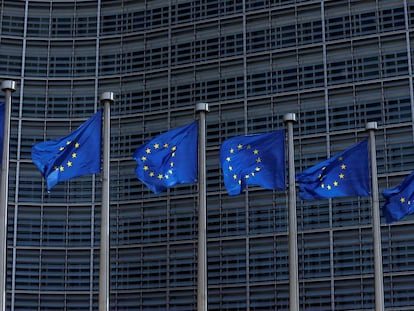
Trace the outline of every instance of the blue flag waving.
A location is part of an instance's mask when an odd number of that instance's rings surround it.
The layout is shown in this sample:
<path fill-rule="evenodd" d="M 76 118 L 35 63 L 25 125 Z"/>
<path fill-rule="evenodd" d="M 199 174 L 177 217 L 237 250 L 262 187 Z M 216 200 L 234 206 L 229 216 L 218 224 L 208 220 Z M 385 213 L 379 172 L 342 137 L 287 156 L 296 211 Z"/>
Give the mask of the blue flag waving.
<path fill-rule="evenodd" d="M 1 162 L 3 151 L 4 130 L 4 126 L 5 120 L 4 121 L 5 108 L 5 104 L 4 102 L 0 102 L 0 165 L 1 163 Z"/>
<path fill-rule="evenodd" d="M 364 140 L 342 152 L 308 169 L 296 176 L 296 180 L 299 184 L 300 198 L 304 200 L 308 200 L 330 198 L 348 196 L 370 196 L 370 190 L 369 168 L 368 153 L 368 140 Z"/>
<path fill-rule="evenodd" d="M 405 178 L 399 185 L 394 188 L 384 190 L 382 193 L 386 201 L 383 207 L 382 211 L 387 223 L 389 223 L 400 220 L 406 216 L 414 213 L 414 172 L 413 172 Z"/>
<path fill-rule="evenodd" d="M 285 148 L 284 143 L 285 139 L 284 130 L 281 130 L 263 134 L 244 136 L 237 136 L 224 141 L 221 147 L 220 156 L 220 161 L 224 177 L 224 183 L 229 195 L 238 195 L 248 185 L 256 185 L 264 188 L 273 190 L 278 189 L 285 190 Z"/>
<path fill-rule="evenodd" d="M 102 110 L 100 110 L 74 131 L 66 136 L 55 140 L 47 141 L 36 144 L 32 147 L 32 161 L 38 168 L 46 180 L 48 192 L 59 182 L 67 180 L 75 177 L 88 174 L 99 173 L 101 169 L 101 136 Z"/>
<path fill-rule="evenodd" d="M 198 159 L 198 120 L 188 125 L 173 129 L 158 136 L 136 149 L 132 157 L 138 164 L 135 171 L 137 178 L 150 188 L 153 192 L 157 194 L 177 184 L 193 184 L 197 181 Z"/>

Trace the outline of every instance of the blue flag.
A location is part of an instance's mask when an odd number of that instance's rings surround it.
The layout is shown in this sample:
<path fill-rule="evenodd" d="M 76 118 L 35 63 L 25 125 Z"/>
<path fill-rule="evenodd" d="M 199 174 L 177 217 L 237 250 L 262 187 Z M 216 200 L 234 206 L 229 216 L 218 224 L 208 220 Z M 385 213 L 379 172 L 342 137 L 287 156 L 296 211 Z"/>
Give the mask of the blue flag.
<path fill-rule="evenodd" d="M 304 171 L 296 176 L 296 180 L 299 184 L 300 198 L 304 200 L 308 200 L 330 198 L 348 196 L 370 196 L 370 185 L 368 153 L 368 140 L 364 140 L 359 143 L 332 157 Z"/>
<path fill-rule="evenodd" d="M 257 185 L 269 190 L 281 189 L 285 189 L 285 148 L 284 143 L 285 139 L 284 130 L 280 130 L 263 134 L 244 136 L 237 136 L 227 140 L 222 143 L 220 154 L 220 161 L 224 177 L 224 183 L 229 195 L 238 195 L 248 185 Z"/>
<path fill-rule="evenodd" d="M 413 172 L 405 178 L 399 185 L 394 188 L 384 190 L 382 194 L 386 201 L 383 207 L 382 211 L 387 223 L 389 223 L 400 220 L 406 216 L 414 213 L 414 172 Z"/>
<path fill-rule="evenodd" d="M 32 147 L 32 161 L 38 168 L 46 180 L 48 192 L 59 182 L 67 180 L 75 177 L 88 174 L 99 173 L 101 169 L 101 136 L 102 110 L 100 110 L 74 131 L 66 136 L 55 140 L 47 141 L 36 144 Z"/>
<path fill-rule="evenodd" d="M 4 126 L 5 120 L 4 121 L 5 108 L 5 104 L 4 102 L 0 102 L 0 165 L 1 163 L 1 162 L 3 151 L 4 130 Z"/>
<path fill-rule="evenodd" d="M 136 176 L 140 180 L 154 192 L 157 194 L 177 184 L 193 184 L 197 181 L 198 165 L 198 120 L 188 125 L 173 129 L 157 136 L 145 144 L 136 149 L 133 155 L 133 159 L 137 162 L 137 166 L 135 170 Z"/>

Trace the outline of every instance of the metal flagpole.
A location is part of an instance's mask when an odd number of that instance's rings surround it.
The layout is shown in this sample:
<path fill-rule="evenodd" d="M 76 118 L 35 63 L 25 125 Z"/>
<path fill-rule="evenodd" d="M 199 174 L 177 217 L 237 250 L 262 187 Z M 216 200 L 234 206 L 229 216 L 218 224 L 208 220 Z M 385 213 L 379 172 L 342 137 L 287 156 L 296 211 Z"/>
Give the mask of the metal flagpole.
<path fill-rule="evenodd" d="M 114 97 L 112 92 L 105 92 L 101 94 L 101 101 L 104 107 L 103 146 L 102 182 L 102 200 L 101 213 L 100 254 L 99 277 L 99 311 L 109 311 L 110 286 L 110 258 L 109 235 L 109 181 L 110 159 L 110 106 L 114 101 Z"/>
<path fill-rule="evenodd" d="M 295 171 L 294 160 L 293 124 L 297 121 L 295 113 L 289 113 L 284 115 L 284 121 L 287 125 L 288 133 L 288 154 L 289 186 L 288 209 L 288 218 L 289 250 L 289 282 L 290 298 L 289 311 L 299 311 L 299 294 L 298 271 L 298 261 L 297 238 L 297 228 L 296 205 Z"/>
<path fill-rule="evenodd" d="M 209 110 L 208 103 L 198 103 L 195 108 L 196 112 L 199 112 L 199 121 L 198 164 L 198 177 L 199 199 L 198 228 L 198 259 L 197 282 L 197 311 L 207 311 L 207 247 L 206 238 L 207 232 L 206 227 L 207 227 L 206 204 L 206 114 Z"/>
<path fill-rule="evenodd" d="M 1 279 L 0 286 L 0 311 L 6 311 L 6 291 L 7 269 L 7 219 L 8 197 L 9 160 L 10 123 L 11 109 L 12 99 L 11 95 L 15 90 L 15 81 L 10 80 L 6 80 L 2 82 L 1 88 L 5 93 L 4 121 L 3 146 L 3 150 L 1 162 L 1 174 L 0 197 L 0 244 L 1 242 L 0 250 L 1 254 L 0 259 L 0 275 Z"/>
<path fill-rule="evenodd" d="M 371 168 L 372 204 L 373 231 L 374 253 L 374 261 L 375 293 L 375 311 L 384 311 L 384 301 L 383 278 L 382 247 L 381 249 L 381 234 L 380 223 L 379 204 L 378 183 L 377 174 L 376 151 L 375 135 L 373 131 L 377 130 L 377 122 L 368 122 L 365 128 L 369 131 L 370 151 Z"/>

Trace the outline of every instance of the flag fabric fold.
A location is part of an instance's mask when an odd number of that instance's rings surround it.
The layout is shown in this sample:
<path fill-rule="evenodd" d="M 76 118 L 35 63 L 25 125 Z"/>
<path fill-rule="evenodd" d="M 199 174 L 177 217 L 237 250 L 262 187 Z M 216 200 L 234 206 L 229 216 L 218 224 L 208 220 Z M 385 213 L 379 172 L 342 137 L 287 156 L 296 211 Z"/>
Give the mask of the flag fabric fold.
<path fill-rule="evenodd" d="M 160 193 L 177 184 L 193 184 L 197 182 L 198 166 L 198 120 L 187 125 L 177 128 L 171 130 L 161 134 L 136 149 L 133 155 L 133 159 L 137 162 L 137 166 L 135 170 L 136 176 L 141 181 L 156 194 Z"/>
<path fill-rule="evenodd" d="M 382 194 L 386 202 L 385 203 L 382 209 L 383 215 L 388 223 L 394 222 L 400 220 L 406 216 L 414 213 L 414 171 L 409 175 L 397 186 L 393 188 L 384 190 Z"/>
<path fill-rule="evenodd" d="M 88 174 L 99 173 L 101 169 L 101 150 L 102 118 L 102 111 L 101 109 L 79 127 L 68 135 L 57 139 L 43 142 L 36 144 L 32 147 L 32 161 L 38 168 L 46 180 L 48 192 L 59 182 L 68 180 L 72 178 Z"/>
<path fill-rule="evenodd" d="M 370 182 L 369 171 L 368 148 L 368 139 L 362 141 L 326 160 L 304 171 L 296 176 L 296 180 L 299 185 L 299 194 L 301 199 L 308 200 L 322 199 L 347 196 L 370 196 Z"/>
<path fill-rule="evenodd" d="M 220 161 L 224 178 L 224 183 L 229 195 L 239 195 L 247 185 L 254 185 L 271 190 L 281 190 L 285 189 L 285 136 L 284 130 L 279 130 L 268 133 L 244 136 L 238 136 L 225 140 L 222 144 L 220 152 Z"/>

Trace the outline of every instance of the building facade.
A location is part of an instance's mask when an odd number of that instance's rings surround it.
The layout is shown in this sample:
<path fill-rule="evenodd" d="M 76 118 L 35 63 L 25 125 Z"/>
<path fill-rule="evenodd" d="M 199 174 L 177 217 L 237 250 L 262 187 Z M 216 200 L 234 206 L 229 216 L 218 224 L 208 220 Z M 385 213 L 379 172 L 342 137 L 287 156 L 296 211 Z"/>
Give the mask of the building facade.
<path fill-rule="evenodd" d="M 82 0 L 68 1 L 0 0 L 0 79 L 15 79 L 18 89 L 13 95 L 11 128 L 7 255 L 7 310 L 98 310 L 98 293 L 101 175 L 85 176 L 61 183 L 48 193 L 40 174 L 31 161 L 31 148 L 34 143 L 63 136 L 81 124 L 100 107 L 99 95 L 107 90 L 115 93 L 115 102 L 111 108 L 110 222 L 111 246 L 111 311 L 168 310 L 191 311 L 197 308 L 197 186 L 177 186 L 160 195 L 153 195 L 135 176 L 132 155 L 136 148 L 156 135 L 196 119 L 195 103 L 208 102 L 211 109 L 207 116 L 208 310 L 289 310 L 289 288 L 287 216 L 287 192 L 265 190 L 252 186 L 240 196 L 229 196 L 224 188 L 219 160 L 220 145 L 225 139 L 238 135 L 261 133 L 284 128 L 283 114 L 295 112 L 299 121 L 294 128 L 296 172 L 300 172 L 368 136 L 364 128 L 368 121 L 379 122 L 376 134 L 379 190 L 395 186 L 414 169 L 413 113 L 414 0 L 408 0 Z M 369 198 L 348 197 L 316 201 L 297 201 L 300 311 L 374 310 L 374 271 L 371 202 Z M 408 216 L 404 221 L 388 225 L 381 219 L 385 310 L 414 310 L 411 280 L 414 276 L 414 220 Z"/>

